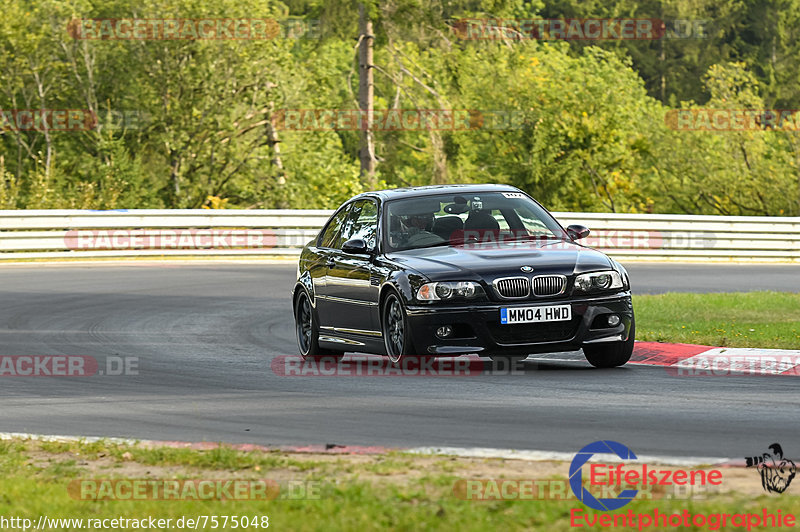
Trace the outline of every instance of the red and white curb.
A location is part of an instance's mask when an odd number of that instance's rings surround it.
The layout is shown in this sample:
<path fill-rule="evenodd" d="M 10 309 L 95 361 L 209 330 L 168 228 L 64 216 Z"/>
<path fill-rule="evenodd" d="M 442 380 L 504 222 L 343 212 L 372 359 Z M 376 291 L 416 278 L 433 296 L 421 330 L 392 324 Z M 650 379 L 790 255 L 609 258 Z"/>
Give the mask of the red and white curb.
<path fill-rule="evenodd" d="M 111 437 L 89 437 L 8 432 L 0 432 L 0 440 L 26 440 L 69 443 L 87 443 L 104 442 L 114 445 L 125 445 L 148 449 L 162 447 L 199 450 L 213 450 L 221 446 L 244 452 L 254 451 L 348 455 L 377 455 L 392 452 L 401 452 L 419 455 L 454 456 L 469 458 L 492 458 L 528 461 L 546 461 L 571 462 L 576 453 L 553 451 L 502 449 L 498 448 L 429 446 L 409 448 L 393 448 L 381 446 L 303 445 L 291 445 L 269 446 L 253 444 L 233 444 L 209 442 L 198 442 L 143 440 Z M 712 465 L 722 467 L 744 467 L 744 459 L 732 459 L 721 457 L 688 457 L 657 455 L 638 455 L 637 460 L 650 464 L 686 466 Z M 595 454 L 590 461 L 597 462 L 624 462 L 614 454 Z"/>
<path fill-rule="evenodd" d="M 677 376 L 800 376 L 800 350 L 767 349 L 755 348 L 735 348 L 717 347 L 689 344 L 673 344 L 653 342 L 636 342 L 634 352 L 629 364 L 662 366 L 667 368 L 670 374 Z"/>

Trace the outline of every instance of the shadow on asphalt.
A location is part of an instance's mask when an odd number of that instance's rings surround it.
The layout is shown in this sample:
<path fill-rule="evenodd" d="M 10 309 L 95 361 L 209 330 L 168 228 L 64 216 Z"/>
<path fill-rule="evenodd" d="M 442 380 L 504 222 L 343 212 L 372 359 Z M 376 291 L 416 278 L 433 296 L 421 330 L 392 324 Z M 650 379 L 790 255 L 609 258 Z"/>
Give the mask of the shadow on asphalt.
<path fill-rule="evenodd" d="M 483 373 L 491 375 L 516 375 L 533 374 L 544 371 L 560 371 L 577 373 L 584 372 L 602 372 L 606 374 L 613 371 L 629 371 L 633 369 L 625 366 L 612 368 L 596 368 L 583 361 L 578 360 L 572 361 L 557 361 L 528 360 L 524 361 L 506 362 L 487 361 L 483 361 Z"/>

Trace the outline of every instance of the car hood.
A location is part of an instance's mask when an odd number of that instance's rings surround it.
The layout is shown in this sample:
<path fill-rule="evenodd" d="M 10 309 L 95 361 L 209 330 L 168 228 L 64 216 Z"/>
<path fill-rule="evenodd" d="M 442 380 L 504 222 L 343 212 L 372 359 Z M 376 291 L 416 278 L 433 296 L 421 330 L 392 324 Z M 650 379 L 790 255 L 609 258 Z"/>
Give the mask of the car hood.
<path fill-rule="evenodd" d="M 522 274 L 521 267 L 528 266 L 533 268 L 532 274 L 559 274 L 568 275 L 613 268 L 611 260 L 601 252 L 569 242 L 560 241 L 529 242 L 493 243 L 435 247 L 401 251 L 389 253 L 386 257 L 418 272 L 433 281 L 450 280 L 482 280 L 490 282 L 496 278 Z"/>

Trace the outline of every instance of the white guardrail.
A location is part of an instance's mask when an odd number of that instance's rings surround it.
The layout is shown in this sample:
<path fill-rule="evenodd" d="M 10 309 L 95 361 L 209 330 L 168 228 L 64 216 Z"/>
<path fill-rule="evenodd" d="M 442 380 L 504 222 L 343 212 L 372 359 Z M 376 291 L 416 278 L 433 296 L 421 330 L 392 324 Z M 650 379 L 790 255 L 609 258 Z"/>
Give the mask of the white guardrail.
<path fill-rule="evenodd" d="M 332 211 L 324 210 L 196 210 L 130 210 L 100 211 L 72 210 L 0 210 L 0 259 L 108 257 L 114 258 L 150 256 L 297 256 L 304 245 L 315 236 Z M 582 224 L 591 228 L 591 235 L 583 242 L 622 260 L 800 262 L 800 217 L 744 217 L 591 213 L 564 213 L 553 213 L 563 225 Z"/>

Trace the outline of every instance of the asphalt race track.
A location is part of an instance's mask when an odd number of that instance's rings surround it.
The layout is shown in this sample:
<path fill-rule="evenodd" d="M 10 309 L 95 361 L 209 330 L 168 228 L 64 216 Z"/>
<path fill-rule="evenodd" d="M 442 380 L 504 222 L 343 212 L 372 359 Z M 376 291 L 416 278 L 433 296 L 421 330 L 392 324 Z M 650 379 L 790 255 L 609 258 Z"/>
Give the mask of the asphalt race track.
<path fill-rule="evenodd" d="M 655 294 L 669 292 L 741 292 L 761 290 L 800 292 L 800 265 L 745 265 L 723 264 L 706 265 L 700 264 L 659 264 L 633 263 L 625 265 L 631 277 L 634 294 Z"/>
<path fill-rule="evenodd" d="M 0 431 L 171 440 L 246 442 L 265 444 L 317 444 L 411 446 L 430 445 L 548 450 L 573 452 L 595 439 L 616 439 L 640 454 L 743 457 L 763 453 L 771 442 L 780 442 L 788 454 L 800 455 L 800 381 L 787 377 L 675 378 L 659 367 L 631 366 L 610 370 L 594 370 L 584 362 L 528 361 L 522 375 L 480 375 L 465 377 L 285 377 L 274 374 L 269 363 L 276 356 L 297 354 L 289 298 L 295 267 L 287 264 L 178 263 L 3 265 L 0 269 L 0 355 L 86 355 L 97 358 L 102 370 L 110 357 L 137 357 L 138 375 L 75 377 L 0 377 Z M 666 265 L 633 264 L 628 268 L 638 293 L 674 291 L 798 290 L 796 266 Z"/>

